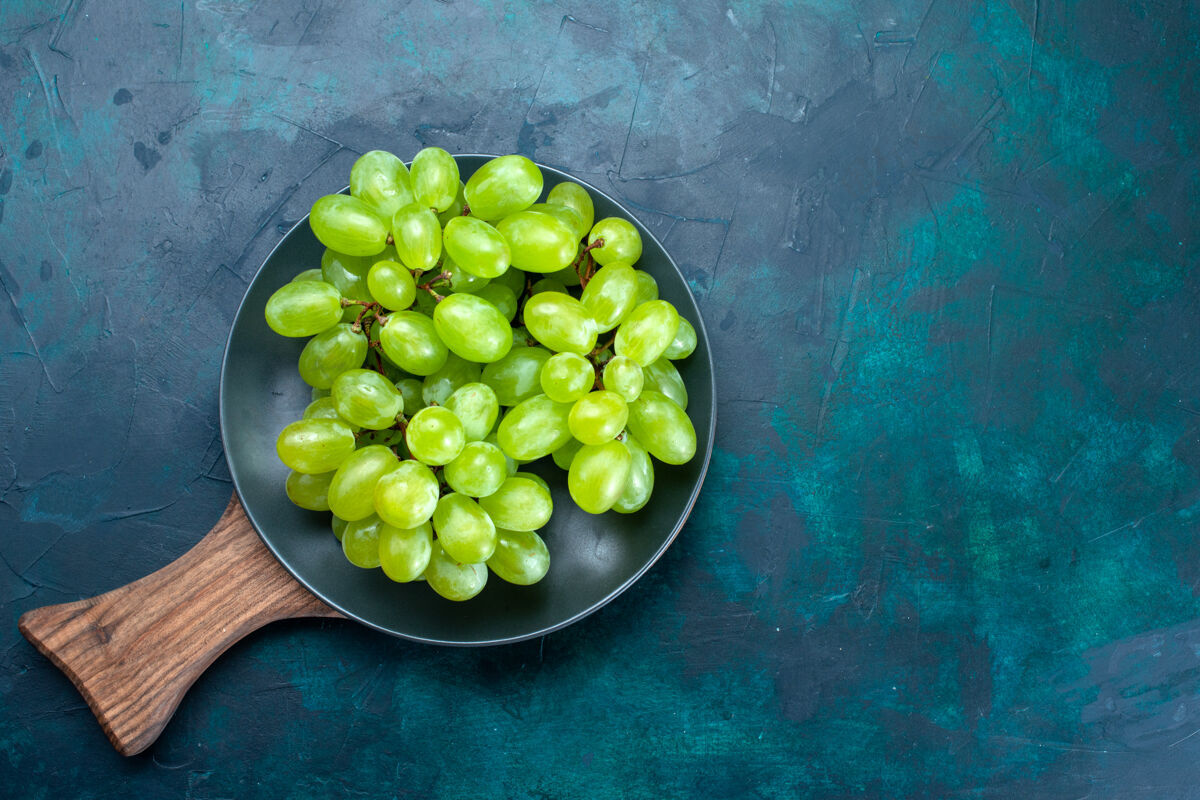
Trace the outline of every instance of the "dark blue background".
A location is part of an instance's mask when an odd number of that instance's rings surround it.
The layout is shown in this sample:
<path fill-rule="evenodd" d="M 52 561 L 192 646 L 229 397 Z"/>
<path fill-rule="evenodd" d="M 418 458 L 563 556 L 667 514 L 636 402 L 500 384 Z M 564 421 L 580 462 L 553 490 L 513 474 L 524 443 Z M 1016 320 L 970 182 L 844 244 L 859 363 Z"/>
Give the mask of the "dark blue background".
<path fill-rule="evenodd" d="M 778 797 L 905 796 L 1194 797 L 1200 748 L 1200 397 L 1198 252 L 1200 7 L 1193 3 L 1027 0 L 813 3 L 403 4 L 36 2 L 6 1 L 0 16 L 0 198 L 0 693 L 0 784 L 11 797 L 240 796 Z M 518 152 L 578 174 L 629 204 L 682 265 L 714 337 L 720 421 L 712 471 L 696 512 L 674 546 L 637 586 L 592 618 L 542 640 L 497 649 L 452 650 L 413 645 L 343 622 L 278 623 L 232 649 L 197 683 L 157 745 L 138 758 L 116 756 L 71 684 L 17 634 L 16 619 L 28 608 L 94 595 L 135 579 L 181 555 L 215 521 L 232 490 L 219 439 L 216 398 L 223 341 L 246 284 L 274 243 L 318 196 L 341 187 L 358 152 L 383 147 L 407 158 L 425 143 L 457 152 Z"/>

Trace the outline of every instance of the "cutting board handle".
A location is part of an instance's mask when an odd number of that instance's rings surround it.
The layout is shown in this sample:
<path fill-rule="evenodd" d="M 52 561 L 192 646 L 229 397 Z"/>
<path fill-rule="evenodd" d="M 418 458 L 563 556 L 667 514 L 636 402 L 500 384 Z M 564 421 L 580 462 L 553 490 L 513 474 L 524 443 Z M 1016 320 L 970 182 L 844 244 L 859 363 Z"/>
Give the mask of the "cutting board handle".
<path fill-rule="evenodd" d="M 112 744 L 123 755 L 136 755 L 154 742 L 172 716 L 188 688 L 219 655 L 244 636 L 270 622 L 288 618 L 341 616 L 296 581 L 261 542 L 235 493 L 220 520 L 204 538 L 176 561 L 133 583 L 90 599 L 29 610 L 18 621 L 22 634 L 69 677 L 89 705 Z"/>

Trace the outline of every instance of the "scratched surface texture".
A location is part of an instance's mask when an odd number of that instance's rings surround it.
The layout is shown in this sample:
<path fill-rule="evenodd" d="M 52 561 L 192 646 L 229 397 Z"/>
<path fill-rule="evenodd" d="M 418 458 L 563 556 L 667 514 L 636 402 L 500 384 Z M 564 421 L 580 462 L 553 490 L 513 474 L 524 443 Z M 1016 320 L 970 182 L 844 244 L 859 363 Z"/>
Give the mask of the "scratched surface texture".
<path fill-rule="evenodd" d="M 1200 771 L 1200 276 L 1200 6 L 1196 2 L 1021 0 L 818 3 L 367 3 L 201 0 L 170 3 L 5 0 L 0 6 L 0 757 L 0 793 L 12 797 L 243 796 L 596 797 L 1195 797 Z M 217 372 L 228 327 L 248 280 L 274 243 L 315 198 L 343 185 L 356 154 L 379 146 L 407 156 L 426 143 L 458 152 L 518 152 L 581 175 L 625 201 L 670 249 L 689 279 L 711 332 L 718 373 L 719 431 L 707 488 L 675 547 L 635 588 L 587 621 L 538 641 L 482 651 L 421 647 L 342 622 L 279 623 L 234 647 L 196 684 L 158 744 L 139 758 L 118 757 L 67 680 L 17 634 L 16 619 L 26 609 L 93 595 L 131 581 L 183 554 L 217 518 L 232 489 L 217 430 Z"/>

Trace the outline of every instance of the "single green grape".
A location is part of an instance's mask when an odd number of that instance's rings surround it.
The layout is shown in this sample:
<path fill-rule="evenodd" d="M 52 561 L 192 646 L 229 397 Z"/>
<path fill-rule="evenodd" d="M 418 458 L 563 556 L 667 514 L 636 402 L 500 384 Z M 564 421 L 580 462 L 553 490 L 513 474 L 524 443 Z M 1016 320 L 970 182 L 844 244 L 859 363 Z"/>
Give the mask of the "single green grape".
<path fill-rule="evenodd" d="M 372 569 L 380 566 L 379 547 L 379 538 L 382 522 L 378 516 L 372 515 L 360 520 L 348 520 L 341 537 L 343 552 L 348 561 L 355 566 L 366 569 Z"/>
<path fill-rule="evenodd" d="M 592 256 L 597 263 L 604 265 L 614 262 L 636 263 L 642 253 L 642 239 L 636 227 L 626 219 L 615 217 L 611 217 L 600 220 L 592 228 L 589 237 L 589 245 L 603 239 L 603 246 L 594 247 L 591 251 Z"/>
<path fill-rule="evenodd" d="M 561 205 L 574 209 L 581 218 L 584 232 L 591 230 L 595 222 L 593 201 L 588 191 L 581 185 L 571 182 L 565 182 L 556 185 L 549 191 L 546 202 Z M 582 233 L 579 238 L 584 238 Z"/>
<path fill-rule="evenodd" d="M 318 240 L 326 247 L 351 256 L 373 256 L 383 251 L 387 244 L 387 226 L 375 208 L 362 200 L 349 195 L 335 194 L 319 198 L 312 206 L 309 218 L 310 227 Z"/>
<path fill-rule="evenodd" d="M 519 298 L 524 292 L 528 275 L 521 270 L 511 267 L 492 281 L 492 284 L 499 284 L 507 287 L 513 292 L 514 298 Z"/>
<path fill-rule="evenodd" d="M 575 456 L 584 444 L 573 437 L 567 443 L 557 449 L 551 454 L 553 462 L 561 469 L 568 470 Z"/>
<path fill-rule="evenodd" d="M 374 150 L 365 153 L 357 159 L 350 172 L 350 194 L 372 206 L 382 220 L 390 220 L 395 211 L 414 200 L 409 172 L 402 161 L 390 152 Z"/>
<path fill-rule="evenodd" d="M 481 380 L 495 391 L 498 402 L 503 406 L 515 406 L 525 400 L 542 393 L 539 378 L 542 367 L 551 356 L 549 350 L 539 347 L 514 346 L 505 357 L 496 362 L 485 365 L 482 371 Z"/>
<path fill-rule="evenodd" d="M 425 570 L 424 577 L 430 588 L 445 599 L 459 602 L 471 599 L 480 593 L 486 584 L 488 572 L 486 565 L 481 563 L 463 564 L 456 561 L 446 553 L 440 541 L 434 540 L 429 563 Z"/>
<path fill-rule="evenodd" d="M 368 347 L 367 338 L 360 332 L 355 332 L 350 324 L 342 322 L 318 334 L 308 341 L 300 355 L 298 366 L 300 377 L 311 386 L 324 389 L 330 388 L 335 378 L 343 372 L 361 366 L 366 356 Z"/>
<path fill-rule="evenodd" d="M 599 445 L 616 437 L 625 426 L 628 415 L 628 406 L 621 396 L 611 391 L 602 390 L 591 392 L 578 399 L 573 405 L 568 418 L 569 429 L 574 437 L 586 445 Z"/>
<path fill-rule="evenodd" d="M 622 442 L 611 440 L 600 444 L 583 446 L 572 461 L 568 473 L 568 488 L 572 498 L 581 509 L 592 514 L 599 514 L 610 509 L 621 496 L 627 481 L 632 460 L 630 452 Z"/>
<path fill-rule="evenodd" d="M 474 292 L 476 296 L 487 301 L 496 307 L 504 318 L 511 323 L 515 316 L 518 309 L 517 297 L 508 286 L 492 282 Z"/>
<path fill-rule="evenodd" d="M 293 282 L 298 281 L 310 280 L 321 281 L 325 279 L 320 268 L 310 268 L 298 273 L 292 280 Z"/>
<path fill-rule="evenodd" d="M 651 300 L 655 300 L 659 298 L 659 292 L 656 280 L 649 273 L 642 270 L 635 270 L 635 275 L 638 282 L 638 290 L 634 306 L 635 307 Z"/>
<path fill-rule="evenodd" d="M 390 449 L 381 445 L 369 445 L 358 449 L 341 463 L 332 480 L 328 494 L 329 507 L 335 515 L 348 521 L 363 519 L 375 513 L 374 500 L 375 488 L 379 478 L 398 467 L 400 461 Z"/>
<path fill-rule="evenodd" d="M 473 441 L 466 444 L 458 456 L 446 465 L 443 474 L 444 479 L 453 491 L 472 497 L 482 497 L 495 493 L 508 476 L 506 458 L 498 446 L 482 441 Z"/>
<path fill-rule="evenodd" d="M 576 266 L 571 265 L 557 272 L 551 273 L 545 277 L 556 280 L 565 287 L 577 287 L 581 285 L 581 278 Z"/>
<path fill-rule="evenodd" d="M 422 397 L 422 382 L 414 378 L 405 378 L 396 382 L 397 389 L 401 394 L 403 398 L 403 408 L 407 414 L 412 415 L 422 408 L 426 405 Z"/>
<path fill-rule="evenodd" d="M 348 421 L 364 428 L 378 430 L 389 427 L 395 423 L 397 417 L 403 410 L 403 399 L 393 383 L 376 371 L 364 369 L 351 369 L 343 372 L 334 380 L 331 390 L 339 415 Z"/>
<path fill-rule="evenodd" d="M 582 292 L 580 300 L 596 322 L 597 330 L 601 333 L 611 330 L 623 321 L 635 307 L 638 291 L 638 283 L 635 270 L 626 262 L 614 261 L 600 268 L 592 277 Z"/>
<path fill-rule="evenodd" d="M 588 393 L 594 386 L 596 375 L 592 363 L 579 354 L 565 352 L 555 354 L 544 363 L 539 376 L 540 384 L 545 395 L 556 402 L 565 403 L 573 403 Z"/>
<path fill-rule="evenodd" d="M 420 410 L 409 420 L 406 430 L 406 443 L 411 454 L 420 461 L 426 464 L 436 466 L 447 464 L 459 455 L 466 442 L 464 429 L 462 424 L 452 411 L 439 406 L 432 406 Z"/>
<path fill-rule="evenodd" d="M 567 443 L 572 438 L 568 423 L 571 404 L 556 403 L 544 394 L 538 394 L 520 403 L 509 411 L 502 419 L 497 430 L 497 440 L 501 448 L 506 454 L 519 461 L 530 461 L 550 454 Z"/>
<path fill-rule="evenodd" d="M 459 216 L 446 223 L 443 238 L 444 249 L 463 269 L 476 276 L 490 279 L 498 277 L 508 270 L 511 262 L 511 253 L 508 241 L 497 229 L 482 219 Z"/>
<path fill-rule="evenodd" d="M 278 436 L 276 444 L 277 453 L 281 461 L 293 471 L 309 474 L 318 474 L 335 470 L 355 449 L 355 437 L 349 426 L 337 420 L 313 418 L 296 421 L 285 427 Z"/>
<path fill-rule="evenodd" d="M 512 477 L 522 478 L 530 480 L 542 487 L 547 492 L 551 491 L 549 483 L 545 479 L 533 472 L 519 471 Z"/>
<path fill-rule="evenodd" d="M 340 543 L 342 540 L 345 529 L 349 523 L 335 516 L 331 516 L 331 526 L 335 539 Z"/>
<path fill-rule="evenodd" d="M 446 365 L 449 352 L 437 333 L 433 320 L 417 311 L 402 311 L 390 314 L 378 335 L 378 340 L 386 356 L 402 369 L 416 376 L 427 376 L 435 373 Z"/>
<path fill-rule="evenodd" d="M 460 179 L 456 193 L 455 198 L 451 205 L 445 210 L 438 214 L 439 224 L 444 228 L 447 223 L 452 219 L 462 215 L 465 201 L 463 193 L 464 185 Z"/>
<path fill-rule="evenodd" d="M 425 147 L 416 153 L 412 161 L 411 174 L 413 192 L 417 202 L 424 206 L 435 209 L 439 212 L 444 211 L 453 204 L 459 187 L 459 170 L 456 160 L 444 149 L 436 147 Z"/>
<path fill-rule="evenodd" d="M 322 281 L 295 281 L 283 285 L 267 300 L 264 314 L 269 327 L 277 333 L 287 337 L 305 337 L 320 333 L 337 324 L 342 318 L 341 296 L 335 287 Z"/>
<path fill-rule="evenodd" d="M 625 319 L 618 328 L 613 351 L 618 355 L 626 355 L 644 367 L 652 363 L 660 357 L 674 338 L 679 324 L 679 314 L 669 302 L 662 300 L 653 300 L 637 306 Z"/>
<path fill-rule="evenodd" d="M 429 564 L 432 552 L 432 526 L 427 522 L 411 529 L 400 529 L 384 522 L 379 529 L 378 548 L 380 565 L 385 575 L 393 581 L 404 583 L 419 579 Z"/>
<path fill-rule="evenodd" d="M 535 531 L 510 531 L 498 527 L 496 546 L 493 554 L 486 562 L 491 571 L 503 580 L 516 585 L 527 586 L 537 583 L 547 574 L 550 564 L 549 552 L 542 538 Z"/>
<path fill-rule="evenodd" d="M 472 214 L 478 218 L 490 221 L 504 218 L 533 204 L 540 195 L 543 187 L 543 177 L 539 168 L 529 159 L 519 155 L 506 155 L 491 160 L 484 164 L 467 180 L 464 190 L 464 196 Z"/>
<path fill-rule="evenodd" d="M 326 511 L 330 509 L 328 498 L 329 487 L 335 472 L 330 472 L 315 474 L 309 474 L 293 471 L 288 476 L 285 483 L 286 494 L 293 503 L 301 508 L 314 511 Z"/>
<path fill-rule="evenodd" d="M 347 421 L 338 414 L 335 401 L 329 395 L 315 400 L 308 405 L 302 415 L 302 419 L 319 418 L 336 420 L 348 426 L 353 432 L 357 432 L 361 427 Z"/>
<path fill-rule="evenodd" d="M 555 216 L 540 211 L 525 210 L 507 216 L 497 223 L 496 228 L 509 245 L 512 265 L 526 272 L 551 273 L 564 269 L 574 260 L 579 248 L 579 241 L 573 234 L 568 225 Z"/>
<path fill-rule="evenodd" d="M 430 208 L 416 203 L 412 203 L 397 210 L 391 220 L 391 228 L 397 253 L 402 263 L 413 271 L 424 271 L 434 268 L 442 254 L 442 237 L 441 228 L 436 215 Z"/>
<path fill-rule="evenodd" d="M 570 230 L 574 244 L 578 246 L 580 240 L 584 238 L 590 229 L 585 223 L 579 212 L 575 208 L 553 202 L 536 203 L 525 210 L 548 214 L 556 218 Z"/>
<path fill-rule="evenodd" d="M 445 288 L 449 288 L 451 292 L 462 292 L 473 293 L 488 285 L 491 280 L 473 274 L 455 262 L 449 253 L 444 253 L 441 271 L 442 277 L 434 281 L 432 288 L 437 289 L 441 293 L 445 293 Z M 436 304 L 430 306 L 428 313 L 432 314 L 432 310 Z"/>
<path fill-rule="evenodd" d="M 490 517 L 497 526 L 511 530 L 536 530 L 544 526 L 549 520 L 552 513 L 552 499 L 548 488 L 529 478 L 515 476 L 506 479 L 496 492 L 479 499 L 478 504 Z"/>
<path fill-rule="evenodd" d="M 414 302 L 416 293 L 415 282 L 411 272 L 399 262 L 384 260 L 375 263 L 370 269 L 367 276 L 368 287 L 371 294 L 384 308 L 393 311 L 407 309 Z"/>
<path fill-rule="evenodd" d="M 453 353 L 467 360 L 482 363 L 489 363 L 500 360 L 512 347 L 512 333 L 510 325 L 498 308 L 486 300 L 471 294 L 451 294 L 438 304 L 434 311 L 433 322 L 439 337 Z"/>
<path fill-rule="evenodd" d="M 374 501 L 377 514 L 387 524 L 403 529 L 417 528 L 431 518 L 439 498 L 440 490 L 438 479 L 428 467 L 415 460 L 400 461 L 397 467 L 380 478 L 375 487 Z"/>
<path fill-rule="evenodd" d="M 491 517 L 476 501 L 462 494 L 450 493 L 440 498 L 432 519 L 434 530 L 447 555 L 461 563 L 483 563 L 494 551 L 496 540 L 496 530 Z"/>
<path fill-rule="evenodd" d="M 568 294 L 567 289 L 563 282 L 553 277 L 546 277 L 538 280 L 533 283 L 530 289 L 530 295 L 538 294 L 544 292 L 555 292 L 563 294 Z"/>
<path fill-rule="evenodd" d="M 643 370 L 636 362 L 626 356 L 615 356 L 605 364 L 602 375 L 602 380 L 604 388 L 617 394 L 628 403 L 636 399 L 644 387 L 645 381 Z"/>
<path fill-rule="evenodd" d="M 336 288 L 343 298 L 363 302 L 372 302 L 375 298 L 370 294 L 367 278 L 370 268 L 381 256 L 385 257 L 394 252 L 394 248 L 389 247 L 379 256 L 363 257 L 346 255 L 327 248 L 322 255 L 321 264 L 322 279 Z M 342 321 L 353 322 L 362 309 L 361 305 L 351 304 L 343 308 Z"/>
<path fill-rule="evenodd" d="M 643 368 L 644 380 L 644 388 L 657 391 L 665 395 L 686 412 L 688 405 L 688 394 L 686 386 L 675 365 L 664 356 L 647 366 Z"/>
<path fill-rule="evenodd" d="M 630 470 L 622 493 L 613 506 L 614 511 L 627 514 L 636 512 L 646 505 L 652 493 L 654 485 L 654 473 L 653 464 L 648 451 L 631 435 L 627 435 L 623 443 L 629 451 L 631 456 Z"/>
<path fill-rule="evenodd" d="M 523 320 L 528 331 L 541 343 L 551 350 L 558 352 L 570 352 L 585 356 L 596 346 L 597 332 L 595 323 L 585 307 L 571 295 L 548 292 L 530 296 L 526 301 L 523 313 Z"/>
<path fill-rule="evenodd" d="M 479 364 L 463 359 L 451 352 L 442 368 L 426 377 L 423 383 L 422 397 L 426 405 L 443 405 L 456 390 L 464 385 L 480 381 L 481 372 Z"/>
<path fill-rule="evenodd" d="M 329 390 L 325 389 L 319 389 L 313 386 L 310 391 L 310 399 L 315 400 L 329 396 Z"/>
<path fill-rule="evenodd" d="M 693 326 L 684 318 L 680 316 L 678 327 L 674 338 L 664 351 L 663 356 L 671 360 L 679 360 L 690 356 L 694 351 L 697 345 L 697 335 Z"/>
<path fill-rule="evenodd" d="M 453 412 L 463 425 L 466 441 L 471 442 L 480 441 L 492 431 L 499 414 L 499 405 L 495 392 L 486 384 L 479 382 L 471 382 L 458 387 L 444 403 L 444 407 Z"/>
<path fill-rule="evenodd" d="M 629 430 L 654 457 L 668 464 L 683 464 L 690 460 L 695 453 L 697 442 L 694 426 L 684 411 L 664 394 L 646 388 L 635 402 L 629 406 L 629 417 L 627 423 Z"/>

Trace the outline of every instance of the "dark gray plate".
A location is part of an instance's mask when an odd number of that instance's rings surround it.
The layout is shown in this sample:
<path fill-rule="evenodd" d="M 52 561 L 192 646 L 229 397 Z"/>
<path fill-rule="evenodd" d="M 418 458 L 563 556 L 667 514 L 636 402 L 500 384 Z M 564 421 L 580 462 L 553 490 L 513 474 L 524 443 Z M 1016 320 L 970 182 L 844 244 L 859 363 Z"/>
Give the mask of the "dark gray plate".
<path fill-rule="evenodd" d="M 698 433 L 697 456 L 681 467 L 656 464 L 656 486 L 648 507 L 633 515 L 590 515 L 577 508 L 568 495 L 564 473 L 549 463 L 530 466 L 550 481 L 554 496 L 554 516 L 541 533 L 552 555 L 549 575 L 534 587 L 515 587 L 492 576 L 480 596 L 461 604 L 442 599 L 421 582 L 403 585 L 391 582 L 378 570 L 362 570 L 347 563 L 331 531 L 329 514 L 303 511 L 288 501 L 283 488 L 287 471 L 275 454 L 274 443 L 283 426 L 299 418 L 310 399 L 310 388 L 299 378 L 296 363 L 305 341 L 277 336 L 265 323 L 263 310 L 269 296 L 301 270 L 319 265 L 323 249 L 303 218 L 277 245 L 258 272 L 243 299 L 227 343 L 220 385 L 220 414 L 225 453 L 235 485 L 249 517 L 269 549 L 304 586 L 344 615 L 384 632 L 412 640 L 451 645 L 479 645 L 512 642 L 541 635 L 581 619 L 622 593 L 660 557 L 681 529 L 696 500 L 710 460 L 715 421 L 715 388 L 709 343 L 697 306 L 679 269 L 652 234 L 613 199 L 584 182 L 594 198 L 597 219 L 615 215 L 630 219 L 643 236 L 644 252 L 638 266 L 656 277 L 661 297 L 673 303 L 698 331 L 696 353 L 677 365 L 689 389 L 689 414 Z M 464 181 L 492 155 L 456 156 Z M 579 179 L 542 165 L 547 190 L 561 181 Z"/>

